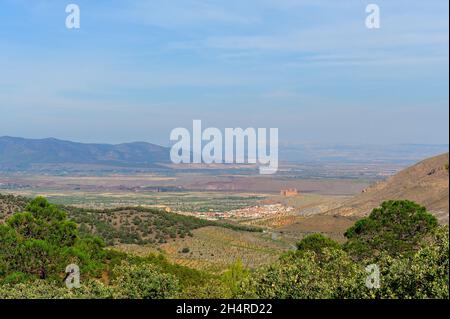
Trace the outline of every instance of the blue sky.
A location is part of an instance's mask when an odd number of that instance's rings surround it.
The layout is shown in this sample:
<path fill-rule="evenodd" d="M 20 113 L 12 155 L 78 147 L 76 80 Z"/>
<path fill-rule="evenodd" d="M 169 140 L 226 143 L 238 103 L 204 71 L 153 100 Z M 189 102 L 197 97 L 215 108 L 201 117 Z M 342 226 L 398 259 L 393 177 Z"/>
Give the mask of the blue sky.
<path fill-rule="evenodd" d="M 192 127 L 192 119 L 202 119 L 204 126 L 227 127 L 279 127 L 281 142 L 296 143 L 384 144 L 399 143 L 448 144 L 449 104 L 448 0 L 417 1 L 305 0 L 175 0 L 171 1 L 117 0 L 0 0 L 0 135 L 40 138 L 48 136 L 86 142 L 121 142 L 138 140 L 168 144 L 170 131 L 176 127 Z M 65 26 L 65 6 L 70 3 L 79 4 L 81 11 L 81 30 L 68 30 Z M 381 29 L 371 31 L 365 27 L 366 4 L 377 3 L 381 10 Z"/>

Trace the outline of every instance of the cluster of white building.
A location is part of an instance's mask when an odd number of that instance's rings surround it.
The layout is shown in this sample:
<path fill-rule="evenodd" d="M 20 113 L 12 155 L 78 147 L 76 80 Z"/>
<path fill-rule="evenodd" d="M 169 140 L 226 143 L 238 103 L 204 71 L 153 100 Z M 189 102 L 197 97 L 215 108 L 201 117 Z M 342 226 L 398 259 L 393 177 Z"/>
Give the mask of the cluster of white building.
<path fill-rule="evenodd" d="M 294 209 L 293 207 L 288 207 L 281 204 L 269 204 L 267 205 L 260 205 L 242 208 L 228 211 L 224 212 L 198 212 L 182 213 L 182 214 L 194 216 L 201 218 L 212 220 L 223 219 L 256 219 L 275 216 L 279 215 L 283 215 L 293 213 Z"/>

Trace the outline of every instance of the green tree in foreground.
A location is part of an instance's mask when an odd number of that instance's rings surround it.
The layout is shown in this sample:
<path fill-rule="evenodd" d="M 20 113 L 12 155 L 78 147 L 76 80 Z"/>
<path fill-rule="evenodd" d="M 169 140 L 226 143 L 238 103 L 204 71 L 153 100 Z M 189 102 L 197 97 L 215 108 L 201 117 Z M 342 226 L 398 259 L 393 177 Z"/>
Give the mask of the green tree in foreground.
<path fill-rule="evenodd" d="M 383 202 L 379 208 L 375 208 L 369 216 L 356 222 L 355 225 L 348 229 L 345 234 L 348 240 L 344 247 L 356 260 L 375 259 L 382 253 L 386 253 L 394 257 L 406 254 L 411 254 L 419 249 L 421 240 L 435 231 L 438 225 L 437 219 L 432 215 L 426 211 L 424 207 L 410 201 L 403 200 L 401 201 L 391 201 Z"/>
<path fill-rule="evenodd" d="M 150 264 L 132 264 L 124 263 L 117 266 L 113 269 L 114 277 L 111 283 L 114 288 L 114 297 L 122 299 L 165 299 L 177 297 L 180 290 L 180 286 L 178 280 L 172 275 L 163 273 L 154 266 Z"/>
<path fill-rule="evenodd" d="M 430 298 L 449 299 L 449 231 L 448 226 L 439 226 L 433 234 L 422 242 L 421 248 L 412 255 L 404 256 L 397 258 L 385 254 L 377 261 L 381 274 L 381 284 L 380 289 L 368 291 L 364 297 L 369 298 L 392 298 L 415 299 L 426 299 Z"/>
<path fill-rule="evenodd" d="M 321 254 L 324 248 L 340 248 L 340 244 L 333 240 L 321 234 L 312 234 L 305 237 L 299 242 L 297 243 L 297 247 L 298 251 L 312 251 L 316 253 L 317 254 Z"/>
<path fill-rule="evenodd" d="M 231 296 L 238 296 L 240 287 L 242 281 L 246 279 L 249 273 L 247 269 L 244 266 L 241 260 L 237 260 L 235 263 L 230 266 L 228 270 L 224 272 L 222 276 L 222 280 L 226 287 L 229 289 Z"/>
<path fill-rule="evenodd" d="M 97 238 L 80 238 L 78 234 L 77 225 L 68 219 L 66 213 L 39 196 L 27 205 L 24 212 L 14 214 L 7 220 L 6 224 L 0 225 L 0 280 L 8 282 L 36 277 L 42 279 L 50 278 L 56 280 L 63 278 L 66 266 L 73 263 L 77 264 L 86 275 L 97 275 L 104 267 L 104 260 L 105 254 L 103 242 Z"/>
<path fill-rule="evenodd" d="M 254 271 L 241 283 L 240 296 L 254 298 L 311 299 L 322 298 L 411 298 L 415 299 L 430 298 L 449 298 L 449 226 L 438 226 L 436 219 L 421 206 L 409 201 L 390 201 L 382 204 L 380 208 L 375 209 L 369 217 L 359 221 L 345 233 L 349 239 L 342 249 L 339 244 L 321 235 L 309 235 L 297 244 L 299 250 L 283 255 L 278 262 Z M 380 271 L 380 289 L 371 289 L 366 286 L 367 273 L 365 267 L 370 264 L 376 264 Z"/>
<path fill-rule="evenodd" d="M 84 280 L 83 283 L 79 289 L 68 289 L 64 286 L 59 283 L 61 282 L 34 279 L 26 282 L 14 284 L 6 284 L 0 285 L 0 299 L 110 299 L 114 297 L 114 290 L 110 287 L 96 280 Z"/>
<path fill-rule="evenodd" d="M 295 252 L 291 252 L 285 255 L 276 263 L 267 267 L 257 270 L 242 283 L 241 290 L 241 297 L 250 298 L 295 299 L 315 299 L 356 298 L 364 287 L 363 283 L 365 274 L 364 268 L 352 261 L 342 249 L 330 248 L 324 248 L 320 256 L 313 251 Z"/>
<path fill-rule="evenodd" d="M 385 202 L 368 217 L 358 222 L 347 231 L 348 242 L 342 246 L 328 238 L 318 234 L 307 236 L 297 244 L 298 250 L 284 254 L 273 264 L 254 270 L 246 270 L 241 262 L 237 262 L 221 275 L 208 274 L 168 262 L 163 256 L 134 257 L 105 250 L 101 241 L 95 238 L 80 238 L 74 224 L 67 219 L 65 213 L 43 199 L 39 198 L 30 203 L 25 212 L 14 215 L 4 225 L 0 225 L 0 298 L 179 298 L 294 298 L 298 299 L 355 298 L 449 298 L 449 226 L 438 226 L 435 218 L 426 212 L 423 207 L 408 201 Z M 111 270 L 106 284 L 92 278 L 83 278 L 81 288 L 69 290 L 62 283 L 65 266 L 69 263 L 77 263 L 82 269 L 82 274 L 96 274 L 105 267 L 106 257 Z M 376 264 L 380 271 L 380 289 L 371 289 L 366 286 L 367 273 L 365 267 L 369 264 Z"/>

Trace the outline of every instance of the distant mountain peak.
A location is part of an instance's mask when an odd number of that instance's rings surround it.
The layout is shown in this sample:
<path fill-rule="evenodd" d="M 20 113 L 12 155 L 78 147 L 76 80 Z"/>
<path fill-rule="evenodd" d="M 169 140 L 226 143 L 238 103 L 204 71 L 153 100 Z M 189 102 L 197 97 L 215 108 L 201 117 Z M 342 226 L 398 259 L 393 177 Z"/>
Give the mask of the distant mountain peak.
<path fill-rule="evenodd" d="M 62 169 L 93 165 L 107 169 L 120 168 L 141 168 L 145 169 L 158 167 L 159 163 L 168 163 L 170 160 L 169 154 L 169 149 L 158 145 L 144 142 L 137 142 L 117 144 L 91 144 L 68 141 L 55 138 L 31 139 L 16 137 L 4 136 L 0 138 L 0 170 L 14 171 L 21 170 L 45 170 L 52 166 Z"/>

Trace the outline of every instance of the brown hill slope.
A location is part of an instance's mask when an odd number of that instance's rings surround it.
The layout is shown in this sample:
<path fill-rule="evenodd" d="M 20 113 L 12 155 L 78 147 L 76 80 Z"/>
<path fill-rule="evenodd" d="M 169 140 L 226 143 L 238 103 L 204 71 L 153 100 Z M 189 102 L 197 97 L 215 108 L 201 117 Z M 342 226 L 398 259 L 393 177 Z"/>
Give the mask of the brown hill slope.
<path fill-rule="evenodd" d="M 449 224 L 449 174 L 448 170 L 449 154 L 447 153 L 423 161 L 398 173 L 387 180 L 376 184 L 363 191 L 363 193 L 353 198 L 346 201 L 339 207 L 326 213 L 329 214 L 343 216 L 365 216 L 369 214 L 372 209 L 380 205 L 383 201 L 388 200 L 408 199 L 416 202 L 424 206 L 438 218 L 441 222 Z"/>

